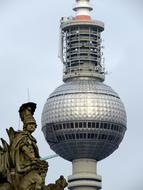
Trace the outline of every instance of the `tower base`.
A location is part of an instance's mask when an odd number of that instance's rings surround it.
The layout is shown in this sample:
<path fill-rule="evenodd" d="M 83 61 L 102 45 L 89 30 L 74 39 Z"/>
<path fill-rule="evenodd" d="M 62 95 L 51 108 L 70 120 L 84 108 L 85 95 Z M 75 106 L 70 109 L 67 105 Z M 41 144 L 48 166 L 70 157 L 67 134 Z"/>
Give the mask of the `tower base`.
<path fill-rule="evenodd" d="M 96 160 L 90 159 L 77 159 L 72 162 L 72 167 L 73 173 L 72 175 L 68 177 L 68 188 L 71 190 L 97 190 L 101 189 L 101 180 L 102 182 L 101 176 L 97 175 L 97 164 Z"/>

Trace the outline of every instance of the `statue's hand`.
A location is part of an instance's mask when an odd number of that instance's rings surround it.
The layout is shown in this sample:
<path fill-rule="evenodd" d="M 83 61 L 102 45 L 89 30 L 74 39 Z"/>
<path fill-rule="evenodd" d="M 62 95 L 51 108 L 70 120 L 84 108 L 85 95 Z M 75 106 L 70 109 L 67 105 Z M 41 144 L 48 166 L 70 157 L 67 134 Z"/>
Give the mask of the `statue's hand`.
<path fill-rule="evenodd" d="M 46 171 L 47 173 L 48 167 L 48 163 L 45 161 L 41 161 L 40 159 L 39 164 L 39 169 L 42 171 Z"/>
<path fill-rule="evenodd" d="M 32 160 L 31 164 L 33 169 L 39 170 L 39 172 L 46 171 L 48 170 L 48 163 L 47 162 L 42 160 L 42 161 L 37 158 L 33 159 L 35 160 Z"/>

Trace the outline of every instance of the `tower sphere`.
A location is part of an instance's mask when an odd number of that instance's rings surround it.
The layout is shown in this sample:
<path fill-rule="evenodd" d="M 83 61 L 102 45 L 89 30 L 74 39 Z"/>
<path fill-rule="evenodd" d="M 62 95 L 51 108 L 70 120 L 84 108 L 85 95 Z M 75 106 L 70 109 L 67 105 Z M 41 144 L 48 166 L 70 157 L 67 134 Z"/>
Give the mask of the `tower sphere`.
<path fill-rule="evenodd" d="M 90 15 L 92 8 L 90 4 L 90 0 L 75 0 L 76 3 L 73 9 L 75 12 L 75 17 L 62 17 L 61 21 L 60 34 L 61 43 L 60 44 L 60 57 L 64 67 L 63 78 L 64 84 L 57 88 L 48 98 L 43 110 L 42 117 L 42 127 L 45 137 L 51 148 L 53 150 L 59 155 L 67 160 L 72 161 L 80 159 L 91 159 L 99 161 L 105 158 L 111 154 L 117 149 L 123 138 L 126 130 L 126 112 L 123 104 L 117 93 L 112 90 L 112 88 L 104 84 L 105 76 L 105 70 L 103 62 L 102 41 L 101 34 L 104 30 L 104 24 L 102 21 L 94 20 Z"/>
<path fill-rule="evenodd" d="M 43 110 L 42 117 L 42 127 L 45 137 L 51 148 L 59 155 L 67 160 L 72 161 L 76 159 L 87 158 L 94 159 L 98 161 L 103 159 L 108 156 L 117 149 L 119 145 L 123 138 L 124 134 L 126 130 L 126 113 L 123 104 L 118 95 L 118 94 L 113 91 L 112 88 L 106 85 L 99 80 L 86 78 L 75 79 L 69 80 L 64 84 L 57 88 L 50 96 L 47 100 Z"/>

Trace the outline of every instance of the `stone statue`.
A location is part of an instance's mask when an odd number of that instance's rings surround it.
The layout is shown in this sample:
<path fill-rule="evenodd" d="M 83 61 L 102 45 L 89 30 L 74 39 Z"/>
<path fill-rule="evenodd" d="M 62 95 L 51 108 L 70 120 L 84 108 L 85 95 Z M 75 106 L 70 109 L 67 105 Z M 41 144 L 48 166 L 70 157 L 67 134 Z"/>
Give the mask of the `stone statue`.
<path fill-rule="evenodd" d="M 22 105 L 19 110 L 20 117 L 23 124 L 23 131 L 15 131 L 13 128 L 7 129 L 7 131 L 9 138 L 9 145 L 2 138 L 3 147 L 0 147 L 0 190 L 63 190 L 67 185 L 66 181 L 62 175 L 54 184 L 45 185 L 45 179 L 48 168 L 48 163 L 40 159 L 39 151 L 37 145 L 36 139 L 32 135 L 36 128 L 36 122 L 33 116 L 36 108 L 36 104 L 31 102 Z"/>

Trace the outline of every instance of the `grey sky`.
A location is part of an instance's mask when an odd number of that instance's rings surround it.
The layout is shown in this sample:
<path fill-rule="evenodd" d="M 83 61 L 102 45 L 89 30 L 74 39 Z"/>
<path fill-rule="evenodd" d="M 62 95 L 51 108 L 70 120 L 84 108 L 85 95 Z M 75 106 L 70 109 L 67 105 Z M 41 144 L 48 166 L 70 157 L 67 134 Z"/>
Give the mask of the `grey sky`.
<path fill-rule="evenodd" d="M 62 16 L 69 16 L 73 15 L 72 8 L 74 0 L 62 0 L 58 1 L 42 0 L 0 0 L 0 89 L 1 87 L 0 96 L 1 101 L 0 106 L 0 136 L 6 138 L 5 128 L 12 126 L 16 129 L 20 128 L 19 123 L 18 108 L 24 102 L 28 101 L 28 87 L 30 90 L 30 101 L 35 101 L 38 107 L 35 115 L 38 123 L 38 128 L 35 134 L 40 148 L 41 156 L 49 155 L 53 154 L 46 142 L 41 131 L 41 114 L 44 103 L 51 92 L 62 83 L 62 64 L 58 58 L 59 26 L 59 21 Z M 143 55 L 142 51 L 143 41 L 143 0 L 92 0 L 91 2 L 94 8 L 93 18 L 101 20 L 105 22 L 104 42 L 105 50 L 104 49 L 106 67 L 109 73 L 106 78 L 106 84 L 112 86 L 114 90 L 118 92 L 125 105 L 128 118 L 128 130 L 123 142 L 118 150 L 112 155 L 98 164 L 98 172 L 103 178 L 103 190 L 143 190 L 143 153 L 142 149 L 143 141 L 143 128 L 142 124 L 143 112 L 143 103 L 142 99 L 143 95 Z M 49 170 L 47 178 L 47 182 L 54 181 L 61 174 L 67 176 L 71 174 L 71 163 L 61 158 L 56 158 L 49 161 Z"/>

